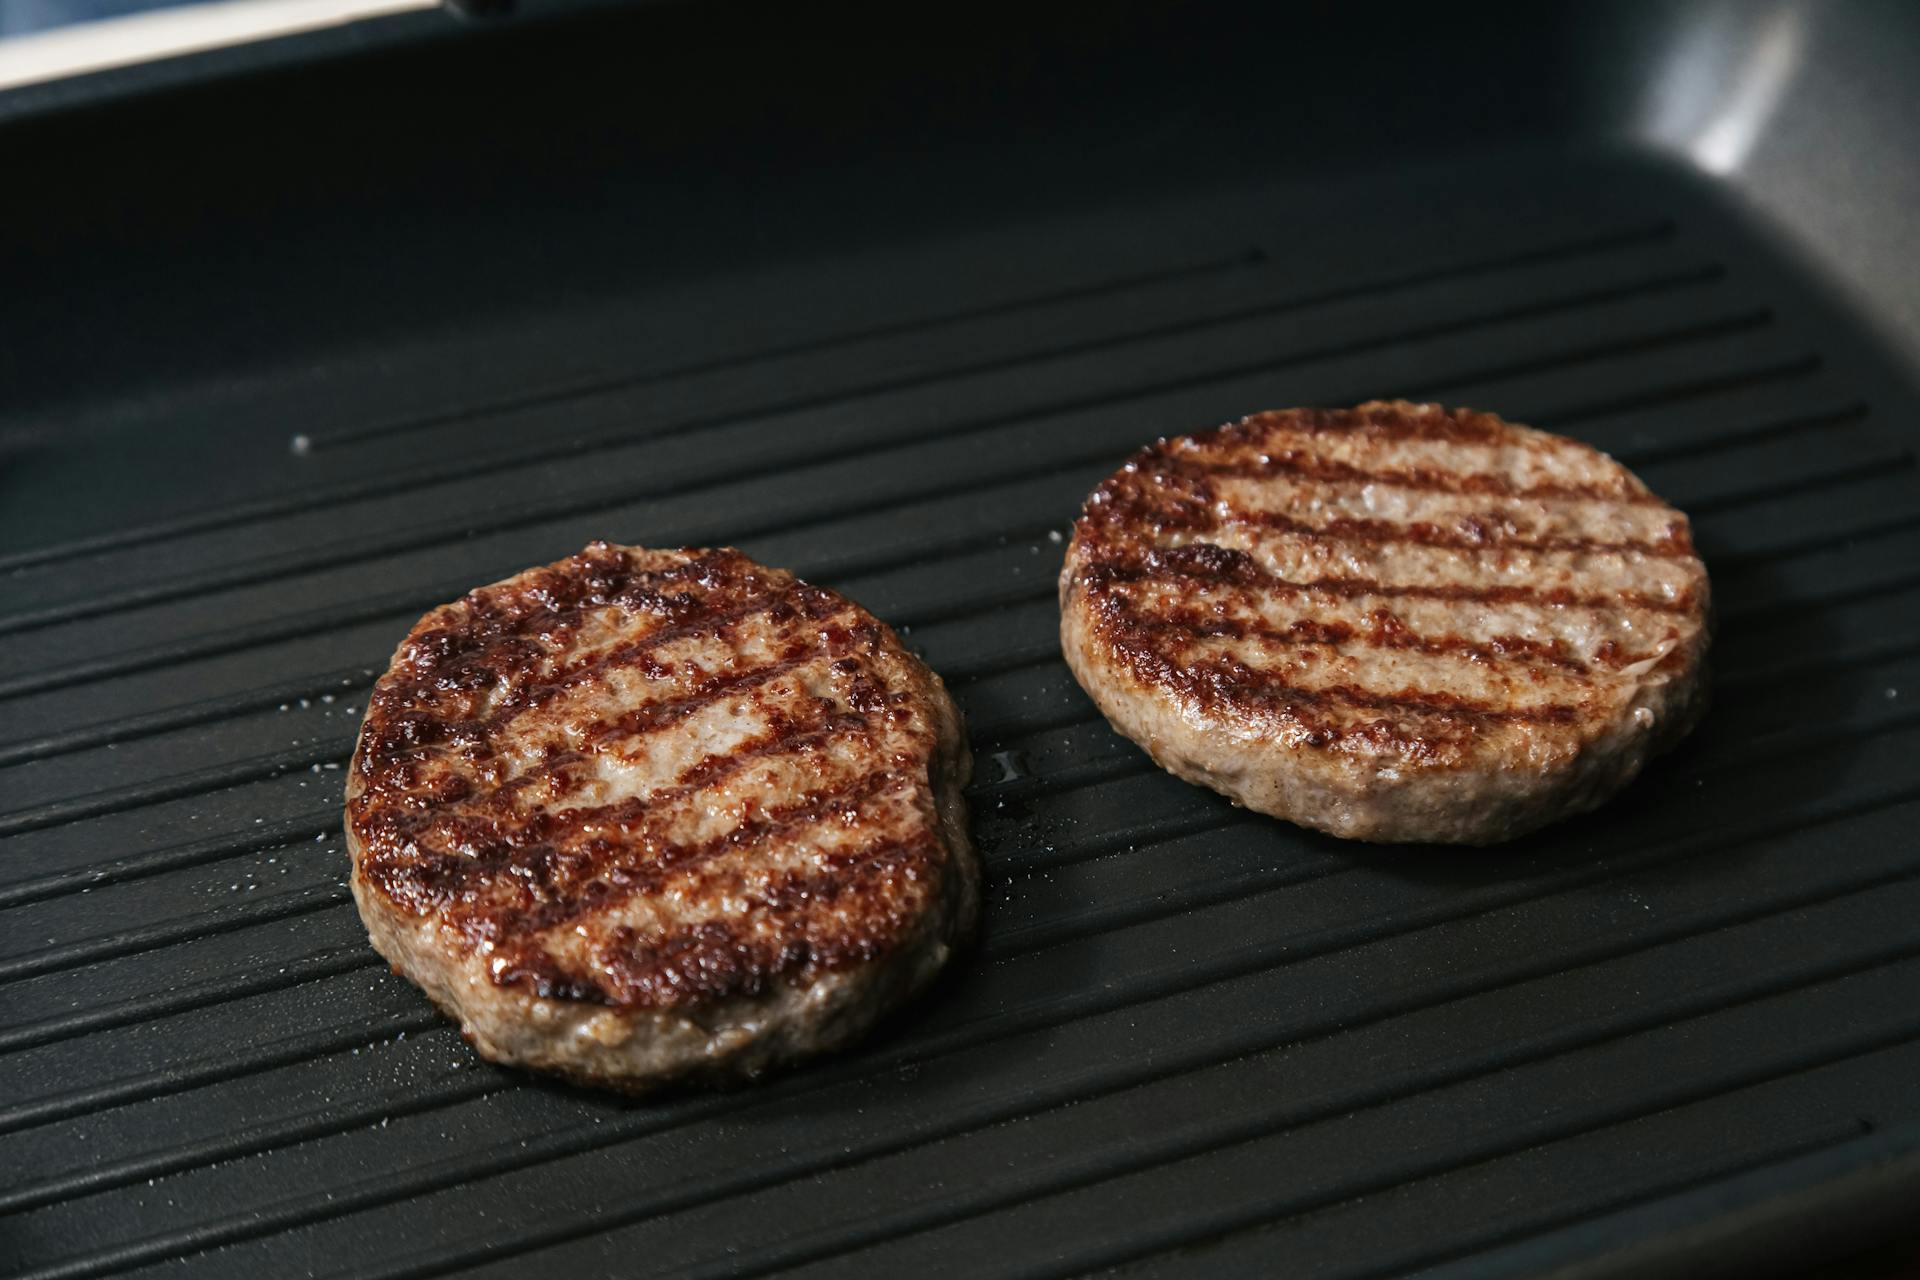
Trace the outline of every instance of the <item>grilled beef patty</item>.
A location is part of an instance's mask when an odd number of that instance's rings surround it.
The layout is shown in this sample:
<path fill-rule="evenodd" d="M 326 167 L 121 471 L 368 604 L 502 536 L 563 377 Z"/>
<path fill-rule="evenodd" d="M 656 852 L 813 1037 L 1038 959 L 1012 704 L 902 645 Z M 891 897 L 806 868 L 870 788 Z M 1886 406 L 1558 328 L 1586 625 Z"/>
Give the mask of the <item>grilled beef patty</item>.
<path fill-rule="evenodd" d="M 570 559 L 519 574 L 430 612 L 409 633 L 371 697 L 346 790 L 352 892 L 376 948 L 453 1018 L 484 1057 L 635 1091 L 684 1075 L 741 1076 L 847 1042 L 931 978 L 976 919 L 979 881 L 961 794 L 971 763 L 959 715 L 940 681 L 858 605 L 728 549 L 655 551 L 596 543 Z"/>
<path fill-rule="evenodd" d="M 1375 841 L 1495 843 L 1600 804 L 1691 729 L 1705 709 L 1709 584 L 1684 517 L 1612 459 L 1580 443 L 1467 410 L 1378 401 L 1349 410 L 1282 410 L 1146 447 L 1092 493 L 1077 524 L 1060 581 L 1063 650 L 1078 679 L 1112 723 L 1173 774 L 1218 790 L 1248 807 L 1337 835 Z"/>

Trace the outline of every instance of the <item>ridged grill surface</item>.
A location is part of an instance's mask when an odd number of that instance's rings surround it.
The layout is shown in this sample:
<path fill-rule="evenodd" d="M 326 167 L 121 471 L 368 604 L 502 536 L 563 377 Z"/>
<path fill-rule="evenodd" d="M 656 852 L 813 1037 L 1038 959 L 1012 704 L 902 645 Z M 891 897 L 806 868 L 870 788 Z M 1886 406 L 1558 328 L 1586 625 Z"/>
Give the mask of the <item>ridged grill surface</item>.
<path fill-rule="evenodd" d="M 1062 1274 L 1106 1267 L 1354 1274 L 1592 1249 L 1591 1226 L 1749 1176 L 1780 1178 L 1920 1120 L 1920 774 L 1920 514 L 1908 390 L 1707 191 L 1665 169 L 1612 160 L 1536 201 L 1405 226 L 1363 218 L 1308 252 L 1246 217 L 1169 219 L 1157 257 L 1058 224 L 1002 227 L 961 254 L 934 235 L 839 268 L 889 305 L 859 322 L 653 359 L 607 335 L 603 377 L 555 385 L 536 316 L 492 394 L 429 394 L 437 371 L 394 353 L 343 415 L 261 399 L 226 411 L 303 438 L 196 509 L 115 522 L 76 542 L 9 544 L 0 660 L 0 1267 L 32 1277 L 168 1274 L 366 1276 L 583 1273 Z M 954 689 L 979 763 L 970 796 L 989 886 L 983 940 L 919 1006 L 854 1051 L 749 1090 L 634 1103 L 490 1068 L 368 948 L 343 881 L 341 770 L 374 677 L 423 610 L 596 538 L 652 546 L 728 544 L 848 595 L 896 627 Z M 1101 722 L 1058 658 L 1055 586 L 1068 525 L 1090 488 L 1143 442 L 1261 409 L 1395 397 L 1467 404 L 1597 444 L 1689 515 L 1716 601 L 1715 706 L 1695 737 L 1607 809 L 1491 853 L 1367 850 L 1252 817 L 1161 773 Z M 885 276 L 942 286 L 899 299 Z"/>

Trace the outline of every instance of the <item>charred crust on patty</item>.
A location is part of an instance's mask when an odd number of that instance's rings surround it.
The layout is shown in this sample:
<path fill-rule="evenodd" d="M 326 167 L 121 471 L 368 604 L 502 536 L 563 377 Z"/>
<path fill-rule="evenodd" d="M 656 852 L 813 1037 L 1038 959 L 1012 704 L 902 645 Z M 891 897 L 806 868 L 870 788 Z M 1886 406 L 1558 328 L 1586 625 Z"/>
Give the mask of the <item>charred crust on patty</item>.
<path fill-rule="evenodd" d="M 930 978 L 974 924 L 978 879 L 959 793 L 971 766 L 958 714 L 941 683 L 878 620 L 843 598 L 726 548 L 659 552 L 595 542 L 578 555 L 477 590 L 424 616 L 402 643 L 371 697 L 348 781 L 347 819 L 353 891 L 377 947 L 455 1017 L 487 1056 L 633 1090 L 684 1075 L 739 1076 L 846 1041 Z"/>
<path fill-rule="evenodd" d="M 1344 409 L 1279 410 L 1144 447 L 1094 490 L 1076 524 L 1060 583 L 1063 647 L 1073 671 L 1111 721 L 1170 770 L 1260 810 L 1345 836 L 1372 840 L 1494 842 L 1598 804 L 1690 729 L 1705 709 L 1709 585 L 1686 519 L 1619 464 L 1588 446 L 1469 410 L 1391 401 Z"/>

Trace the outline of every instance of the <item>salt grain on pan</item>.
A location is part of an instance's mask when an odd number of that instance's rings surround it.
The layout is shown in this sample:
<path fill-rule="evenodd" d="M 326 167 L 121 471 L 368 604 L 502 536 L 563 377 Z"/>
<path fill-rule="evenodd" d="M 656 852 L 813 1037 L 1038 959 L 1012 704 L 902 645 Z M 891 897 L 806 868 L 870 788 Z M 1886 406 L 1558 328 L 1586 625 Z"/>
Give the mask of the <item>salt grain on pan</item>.
<path fill-rule="evenodd" d="M 295 434 L 290 441 L 290 451 L 298 456 L 305 456 L 310 453 L 312 446 L 311 438 L 305 434 Z"/>

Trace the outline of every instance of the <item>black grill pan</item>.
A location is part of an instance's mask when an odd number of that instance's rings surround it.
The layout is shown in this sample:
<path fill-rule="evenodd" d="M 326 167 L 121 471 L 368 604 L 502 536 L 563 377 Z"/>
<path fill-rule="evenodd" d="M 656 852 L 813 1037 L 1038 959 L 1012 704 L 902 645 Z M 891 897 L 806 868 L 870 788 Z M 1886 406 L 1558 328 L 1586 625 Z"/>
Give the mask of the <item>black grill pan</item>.
<path fill-rule="evenodd" d="M 1913 385 L 1815 266 L 1714 177 L 1593 125 L 1601 106 L 1550 93 L 1553 16 L 1516 12 L 1501 45 L 1414 27 L 1343 123 L 1286 133 L 1321 90 L 1261 80 L 1260 19 L 1074 12 L 1041 21 L 1032 47 L 975 34 L 874 67 L 875 43 L 750 9 L 760 41 L 671 9 L 574 18 L 12 122 L 0 139 L 12 173 L 49 182 L 80 154 L 100 165 L 9 216 L 0 683 L 0 1267 L 19 1276 L 849 1275 L 1326 1274 L 1711 1273 L 1848 1255 L 1897 1227 L 1920 1187 L 1920 508 Z M 971 801 L 991 886 L 983 944 L 861 1050 L 738 1092 L 627 1102 L 491 1068 L 369 950 L 344 887 L 340 773 L 373 675 L 425 607 L 594 539 L 733 544 L 852 595 L 897 626 L 955 688 L 980 761 Z M 1058 660 L 1053 589 L 1067 525 L 1088 488 L 1139 442 L 1268 407 L 1400 395 L 1468 404 L 1595 442 L 1693 515 L 1718 604 L 1716 709 L 1696 737 L 1605 810 L 1491 853 L 1366 848 L 1253 818 L 1162 774 L 1102 723 Z M 1504 56 L 1530 115 L 1474 67 Z M 492 115 L 482 90 L 512 84 L 520 108 Z"/>

